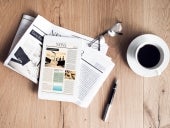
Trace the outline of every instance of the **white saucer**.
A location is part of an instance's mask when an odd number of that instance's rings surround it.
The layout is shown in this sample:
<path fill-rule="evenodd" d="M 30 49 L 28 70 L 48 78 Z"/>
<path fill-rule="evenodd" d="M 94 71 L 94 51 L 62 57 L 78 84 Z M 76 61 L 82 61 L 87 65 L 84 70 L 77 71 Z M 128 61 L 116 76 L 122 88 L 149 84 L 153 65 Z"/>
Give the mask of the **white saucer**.
<path fill-rule="evenodd" d="M 169 49 L 167 45 L 164 40 L 157 36 L 150 34 L 146 34 L 139 36 L 132 41 L 128 48 L 127 53 L 127 61 L 131 69 L 137 74 L 141 76 L 147 77 L 151 77 L 160 75 L 165 69 L 168 66 L 170 57 Z M 160 67 L 146 68 L 141 65 L 140 65 L 135 56 L 135 53 L 138 46 L 142 43 L 144 43 L 145 42 L 149 42 L 151 44 L 155 44 L 159 46 L 159 47 L 163 49 L 164 58 L 163 59 L 161 65 L 158 66 Z"/>

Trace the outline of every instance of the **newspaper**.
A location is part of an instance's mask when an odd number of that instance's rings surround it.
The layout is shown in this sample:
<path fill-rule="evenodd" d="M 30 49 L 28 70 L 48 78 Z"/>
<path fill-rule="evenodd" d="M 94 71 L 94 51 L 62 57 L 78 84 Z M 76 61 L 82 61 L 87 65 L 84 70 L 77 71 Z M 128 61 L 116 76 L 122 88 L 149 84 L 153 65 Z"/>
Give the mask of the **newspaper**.
<path fill-rule="evenodd" d="M 62 101 L 73 102 L 73 98 L 74 100 L 78 89 L 80 74 L 80 67 L 81 49 L 81 44 L 82 44 L 80 39 L 62 37 L 52 36 L 45 36 L 44 38 L 42 54 L 40 73 L 38 96 L 41 99 L 55 100 Z"/>
<path fill-rule="evenodd" d="M 110 59 L 110 58 L 96 51 L 94 52 L 91 48 L 84 50 L 79 51 L 77 45 L 83 43 L 83 40 L 75 38 L 49 36 L 45 36 L 44 39 L 43 47 L 41 64 L 41 68 L 39 84 L 38 97 L 41 99 L 53 100 L 62 101 L 72 102 L 82 107 L 88 107 L 93 98 L 96 94 L 114 66 L 114 63 Z M 81 53 L 81 59 L 80 56 L 80 51 Z"/>
<path fill-rule="evenodd" d="M 11 50 L 9 55 L 6 60 L 5 59 L 4 65 L 10 68 L 15 71 L 31 80 L 36 83 L 38 83 L 39 74 L 40 62 L 41 53 L 43 38 L 46 35 L 60 36 L 67 37 L 78 38 L 84 40 L 85 43 L 83 43 L 83 49 L 89 48 L 88 47 L 88 43 L 94 39 L 72 31 L 55 25 L 50 22 L 44 18 L 42 16 L 38 15 L 33 22 L 29 27 L 24 34 L 20 39 L 13 49 Z M 104 43 L 99 45 L 101 45 L 101 51 L 99 51 L 105 54 L 108 48 L 107 44 Z M 96 51 L 95 46 L 95 45 L 91 48 L 95 48 L 92 50 Z"/>
<path fill-rule="evenodd" d="M 65 98 L 65 96 L 62 96 L 58 99 L 58 95 L 56 96 L 59 92 L 51 93 L 49 95 L 40 89 L 41 94 L 40 98 L 43 99 L 54 100 L 59 100 L 72 102 L 82 107 L 88 107 L 93 98 L 94 97 L 113 68 L 114 64 L 109 57 L 108 58 L 105 54 L 108 48 L 107 44 L 103 43 L 99 52 L 94 44 L 92 48 L 88 46 L 89 42 L 93 41 L 94 39 L 75 32 L 69 30 L 55 25 L 48 21 L 43 17 L 38 15 L 32 23 L 31 25 L 27 25 L 28 29 L 25 28 L 25 32 L 22 37 L 20 35 L 18 42 L 11 49 L 10 53 L 8 57 L 4 63 L 4 65 L 24 76 L 36 83 L 38 83 L 39 79 L 39 73 L 41 56 L 41 52 L 43 44 L 44 37 L 50 35 L 58 37 L 69 38 L 68 40 L 78 40 L 82 42 L 81 57 L 80 65 L 76 68 L 80 67 L 80 76 L 75 87 L 72 91 L 74 92 L 70 98 Z M 48 58 L 46 62 L 50 61 Z M 63 89 L 70 89 L 65 87 Z M 56 89 L 62 89 L 61 88 L 54 88 Z M 49 90 L 45 92 L 50 92 Z"/>
<path fill-rule="evenodd" d="M 79 92 L 77 96 L 76 96 L 77 98 L 75 102 L 77 104 L 82 107 L 88 107 L 91 102 L 98 91 L 103 84 L 106 79 L 114 67 L 115 65 L 110 58 L 101 53 L 97 51 L 93 51 L 91 48 L 87 48 L 82 52 L 81 61 L 80 71 L 79 88 Z"/>

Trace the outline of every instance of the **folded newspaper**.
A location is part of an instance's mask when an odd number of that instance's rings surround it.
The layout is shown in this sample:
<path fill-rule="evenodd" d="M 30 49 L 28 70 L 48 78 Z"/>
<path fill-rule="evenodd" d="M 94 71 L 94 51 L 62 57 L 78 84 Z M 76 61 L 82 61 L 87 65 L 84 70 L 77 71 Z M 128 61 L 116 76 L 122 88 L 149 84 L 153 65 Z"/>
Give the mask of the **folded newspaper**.
<path fill-rule="evenodd" d="M 8 56 L 4 63 L 4 65 L 24 76 L 36 83 L 40 82 L 39 83 L 39 89 L 38 94 L 39 98 L 44 99 L 51 100 L 66 101 L 75 103 L 83 107 L 88 107 L 88 106 L 99 89 L 100 88 L 114 66 L 114 64 L 109 57 L 108 58 L 105 54 L 108 48 L 106 43 L 101 44 L 101 52 L 97 51 L 95 46 L 89 48 L 88 44 L 94 39 L 83 35 L 61 27 L 55 25 L 39 15 L 35 19 L 32 17 L 27 15 L 23 15 L 20 25 L 13 42 Z M 49 46 L 48 48 L 43 44 L 50 44 L 50 40 L 56 40 L 55 42 L 59 40 L 62 42 L 71 42 L 71 44 L 78 42 L 81 44 L 81 53 L 78 52 L 74 54 L 70 52 L 68 55 L 69 50 L 67 48 L 62 48 Z M 66 63 L 75 59 L 74 66 Z M 39 75 L 40 63 L 43 64 L 40 71 L 41 77 L 39 82 Z M 42 57 L 42 61 L 45 57 L 45 61 L 40 62 L 41 58 Z M 49 34 L 53 37 L 48 37 Z M 78 50 L 80 45 L 77 45 Z M 42 51 L 42 47 L 44 48 L 43 52 Z M 81 58 L 77 57 L 81 55 Z M 71 84 L 73 86 L 67 86 Z M 59 51 L 56 51 L 57 48 Z M 60 50 L 63 52 L 59 52 Z M 51 65 L 52 67 L 48 66 Z M 51 71 L 51 73 L 48 72 Z"/>

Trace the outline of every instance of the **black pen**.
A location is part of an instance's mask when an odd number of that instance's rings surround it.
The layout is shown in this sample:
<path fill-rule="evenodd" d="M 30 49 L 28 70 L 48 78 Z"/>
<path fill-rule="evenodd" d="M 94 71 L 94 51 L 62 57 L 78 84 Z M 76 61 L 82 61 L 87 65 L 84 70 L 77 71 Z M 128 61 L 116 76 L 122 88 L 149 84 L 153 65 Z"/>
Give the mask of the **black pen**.
<path fill-rule="evenodd" d="M 111 86 L 113 86 L 111 90 L 110 94 L 108 98 L 107 104 L 104 111 L 103 118 L 102 116 L 103 121 L 107 121 L 107 119 L 109 115 L 111 108 L 114 97 L 114 96 L 116 89 L 117 85 L 117 81 L 115 78 L 113 85 Z"/>

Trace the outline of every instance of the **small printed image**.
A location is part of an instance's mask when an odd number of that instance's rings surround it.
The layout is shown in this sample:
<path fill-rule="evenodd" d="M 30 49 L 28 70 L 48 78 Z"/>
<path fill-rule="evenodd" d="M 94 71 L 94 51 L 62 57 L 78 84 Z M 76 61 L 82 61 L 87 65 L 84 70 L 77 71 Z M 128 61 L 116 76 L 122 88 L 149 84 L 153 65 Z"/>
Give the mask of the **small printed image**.
<path fill-rule="evenodd" d="M 53 78 L 53 82 L 58 83 L 63 83 L 64 77 L 64 72 L 54 72 Z"/>
<path fill-rule="evenodd" d="M 53 91 L 55 91 L 59 92 L 63 91 L 63 87 L 59 85 L 58 87 L 58 85 L 54 85 L 53 87 Z"/>
<path fill-rule="evenodd" d="M 69 70 L 65 70 L 65 79 L 68 79 L 75 80 L 76 72 L 74 71 Z"/>
<path fill-rule="evenodd" d="M 63 90 L 64 74 L 64 72 L 60 72 L 56 71 L 57 70 L 59 69 L 56 69 L 55 71 L 54 69 L 53 80 L 53 91 L 58 92 L 62 92 Z"/>
<path fill-rule="evenodd" d="M 60 68 L 60 69 L 65 67 L 65 63 L 66 53 L 62 51 L 59 51 L 59 49 L 53 48 L 47 48 L 46 52 L 45 63 L 45 67 L 47 67 Z"/>
<path fill-rule="evenodd" d="M 22 65 L 23 66 L 29 62 L 31 60 L 29 58 L 21 47 L 19 47 L 15 54 L 14 54 L 16 58 L 17 59 L 12 58 L 11 61 L 13 61 Z"/>
<path fill-rule="evenodd" d="M 10 62 L 9 60 L 8 65 L 14 69 L 18 72 L 32 80 L 32 81 L 37 82 L 37 78 L 38 78 L 40 62 L 41 50 L 42 49 L 40 45 L 36 43 L 32 45 L 26 45 L 31 43 L 24 44 L 25 47 L 19 47 L 14 54 L 10 57 Z"/>

